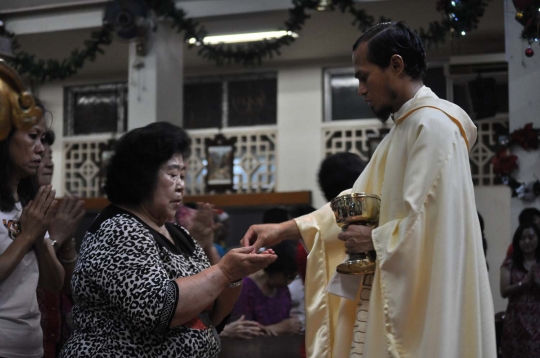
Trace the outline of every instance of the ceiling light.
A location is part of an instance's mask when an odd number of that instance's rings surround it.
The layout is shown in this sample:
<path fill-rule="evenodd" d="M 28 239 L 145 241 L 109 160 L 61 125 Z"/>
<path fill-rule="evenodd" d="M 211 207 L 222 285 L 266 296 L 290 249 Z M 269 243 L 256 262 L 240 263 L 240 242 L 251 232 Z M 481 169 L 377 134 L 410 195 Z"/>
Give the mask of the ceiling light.
<path fill-rule="evenodd" d="M 250 33 L 238 34 L 211 36 L 206 37 L 201 41 L 205 44 L 209 45 L 213 45 L 221 43 L 233 43 L 250 42 L 261 41 L 267 39 L 273 39 L 282 37 L 287 36 L 291 36 L 297 38 L 299 34 L 289 31 L 269 31 L 267 32 Z M 197 44 L 197 40 L 195 38 L 191 38 L 187 41 L 191 44 Z"/>
<path fill-rule="evenodd" d="M 316 9 L 319 11 L 328 11 L 332 10 L 332 1 L 330 0 L 320 0 L 318 4 Z"/>

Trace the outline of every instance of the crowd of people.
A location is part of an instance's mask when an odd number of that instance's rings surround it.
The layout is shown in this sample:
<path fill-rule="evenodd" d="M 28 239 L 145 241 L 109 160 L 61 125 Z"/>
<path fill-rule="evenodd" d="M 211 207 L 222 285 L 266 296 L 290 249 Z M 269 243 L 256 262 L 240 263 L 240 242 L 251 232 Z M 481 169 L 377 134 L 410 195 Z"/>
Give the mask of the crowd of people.
<path fill-rule="evenodd" d="M 475 205 L 468 154 L 476 139 L 476 128 L 462 108 L 438 98 L 422 81 L 427 66 L 423 42 L 409 27 L 400 22 L 379 24 L 366 31 L 353 45 L 353 65 L 359 84 L 359 91 L 382 122 L 391 118 L 395 124 L 366 165 L 356 154 L 342 153 L 325 158 L 318 174 L 319 185 L 327 200 L 344 193 L 365 192 L 382 196 L 378 228 L 352 224 L 340 231 L 328 204 L 317 210 L 304 206 L 271 208 L 264 213 L 261 224 L 250 227 L 238 247 L 226 247 L 229 227 L 228 213 L 208 203 L 183 203 L 187 160 L 192 142 L 185 130 L 167 122 L 157 122 L 127 132 L 119 141 L 107 165 L 104 189 L 110 204 L 94 218 L 77 252 L 74 237 L 85 210 L 83 201 L 69 194 L 58 200 L 52 186 L 54 133 L 48 128 L 46 107 L 25 90 L 17 73 L 0 60 L 0 104 L 11 108 L 0 115 L 0 358 L 78 357 L 218 357 L 221 340 L 305 334 L 307 357 L 484 357 L 496 357 L 493 303 L 488 281 L 483 230 Z M 500 295 L 509 299 L 504 322 L 501 351 L 504 358 L 540 357 L 540 244 L 540 210 L 525 209 L 501 269 Z M 376 274 L 349 276 L 336 273 L 334 268 L 346 258 L 346 250 L 355 252 L 377 251 Z"/>

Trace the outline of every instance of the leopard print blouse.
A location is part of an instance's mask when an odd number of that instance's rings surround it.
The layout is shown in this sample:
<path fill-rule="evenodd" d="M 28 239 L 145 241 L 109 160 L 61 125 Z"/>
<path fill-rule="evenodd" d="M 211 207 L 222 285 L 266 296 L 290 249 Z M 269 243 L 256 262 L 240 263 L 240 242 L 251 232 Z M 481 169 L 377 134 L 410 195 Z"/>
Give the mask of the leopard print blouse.
<path fill-rule="evenodd" d="M 205 312 L 181 326 L 169 328 L 178 300 L 182 298 L 174 279 L 194 275 L 209 267 L 209 262 L 200 246 L 192 239 L 187 231 L 179 226 L 167 223 L 166 227 L 175 241 L 175 245 L 127 211 L 111 205 L 99 215 L 85 235 L 72 280 L 72 287 L 75 304 L 73 312 L 75 331 L 62 350 L 60 357 L 68 358 L 79 357 L 163 357 L 208 358 L 217 357 L 220 349 L 219 339 Z"/>

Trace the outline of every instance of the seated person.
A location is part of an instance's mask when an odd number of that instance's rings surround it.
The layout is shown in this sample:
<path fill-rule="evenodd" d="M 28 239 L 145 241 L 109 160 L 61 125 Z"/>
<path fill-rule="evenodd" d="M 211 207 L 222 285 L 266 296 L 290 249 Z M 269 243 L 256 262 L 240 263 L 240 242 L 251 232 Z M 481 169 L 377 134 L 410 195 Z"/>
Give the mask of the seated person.
<path fill-rule="evenodd" d="M 302 325 L 298 317 L 290 317 L 291 303 L 291 296 L 287 286 L 296 276 L 296 269 L 294 245 L 284 242 L 272 248 L 278 257 L 276 261 L 264 269 L 244 278 L 242 291 L 233 309 L 229 322 L 240 320 L 255 321 L 265 328 L 265 334 L 274 335 L 301 334 Z"/>

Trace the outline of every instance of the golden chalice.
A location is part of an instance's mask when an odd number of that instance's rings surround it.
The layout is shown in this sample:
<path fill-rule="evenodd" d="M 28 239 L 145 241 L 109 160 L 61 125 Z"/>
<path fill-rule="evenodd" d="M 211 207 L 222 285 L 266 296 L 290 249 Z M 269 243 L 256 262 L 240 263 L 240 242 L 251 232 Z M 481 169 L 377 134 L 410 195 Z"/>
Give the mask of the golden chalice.
<path fill-rule="evenodd" d="M 372 227 L 378 226 L 380 206 L 380 197 L 374 194 L 361 193 L 354 193 L 338 196 L 331 201 L 331 206 L 337 223 L 344 231 L 351 224 L 359 224 Z M 374 273 L 376 265 L 376 251 L 370 251 L 368 252 L 350 254 L 346 261 L 336 267 L 338 273 L 353 275 Z"/>

